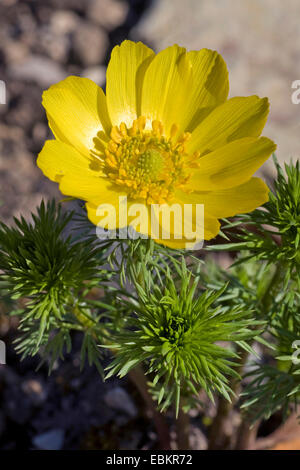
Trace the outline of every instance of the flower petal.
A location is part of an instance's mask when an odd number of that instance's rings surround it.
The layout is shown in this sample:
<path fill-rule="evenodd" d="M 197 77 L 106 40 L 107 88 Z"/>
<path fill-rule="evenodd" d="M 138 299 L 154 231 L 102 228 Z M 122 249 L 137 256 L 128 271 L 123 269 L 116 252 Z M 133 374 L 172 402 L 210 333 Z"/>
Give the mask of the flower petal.
<path fill-rule="evenodd" d="M 181 191 L 177 192 L 176 196 L 180 198 L 185 203 L 190 203 L 191 199 L 195 203 L 200 204 L 204 204 L 204 212 L 208 213 L 217 218 L 230 217 L 238 214 L 250 212 L 268 201 L 268 197 L 269 189 L 265 183 L 259 178 L 254 177 L 242 185 L 236 186 L 232 188 L 220 190 L 203 192 L 197 192 L 186 194 Z"/>
<path fill-rule="evenodd" d="M 56 138 L 75 147 L 84 154 L 88 156 L 90 149 L 94 149 L 94 140 L 98 132 L 103 131 L 109 133 L 111 126 L 107 111 L 106 100 L 103 90 L 92 81 L 86 78 L 71 76 L 52 86 L 43 93 L 43 99 L 42 103 L 46 110 L 50 126 Z"/>
<path fill-rule="evenodd" d="M 195 196 L 178 191 L 173 204 L 153 205 L 151 215 L 154 213 L 154 220 L 150 219 L 160 227 L 159 233 L 157 228 L 153 227 L 152 233 L 153 239 L 161 239 L 163 244 L 167 244 L 168 241 L 176 243 L 181 240 L 182 244 L 186 245 L 195 243 L 204 239 L 208 240 L 215 237 L 218 233 L 220 228 L 220 224 L 215 216 L 213 216 L 207 211 L 196 211 Z M 164 212 L 164 206 L 168 210 Z M 168 212 L 171 216 L 167 216 Z"/>
<path fill-rule="evenodd" d="M 181 131 L 187 131 L 192 132 L 207 115 L 217 106 L 224 102 L 227 98 L 229 90 L 228 72 L 226 64 L 221 56 L 215 51 L 207 49 L 202 49 L 199 51 L 191 51 L 187 53 L 187 59 L 192 65 L 193 82 L 188 90 L 188 96 L 183 108 L 180 112 L 181 116 Z"/>
<path fill-rule="evenodd" d="M 91 175 L 67 174 L 61 178 L 59 187 L 62 194 L 85 200 L 86 201 L 99 203 L 108 203 L 115 204 L 119 196 L 123 194 L 116 185 L 112 184 L 109 178 Z"/>
<path fill-rule="evenodd" d="M 178 226 L 178 220 L 175 220 L 175 225 L 174 227 L 172 213 L 170 219 L 163 219 L 156 210 L 152 211 L 150 205 L 141 204 L 142 208 L 137 200 L 127 199 L 124 206 L 123 197 L 120 199 L 116 199 L 109 201 L 87 202 L 86 207 L 88 211 L 88 218 L 96 225 L 102 227 L 107 223 L 107 219 L 103 219 L 97 212 L 98 207 L 102 204 L 113 204 L 114 208 L 115 224 L 112 228 L 132 227 L 146 238 L 151 237 L 157 242 L 173 248 L 189 248 L 198 242 L 202 242 L 203 238 L 210 239 L 217 235 L 219 231 L 220 225 L 216 217 L 205 213 L 204 225 L 202 220 L 197 220 L 197 232 L 195 220 L 192 220 L 192 227 L 188 219 L 186 210 L 181 203 L 178 204 L 183 216 L 181 219 L 182 226 Z M 185 238 L 190 234 L 191 229 L 198 234 L 204 232 L 204 237 Z M 123 217 L 126 211 L 128 217 Z M 139 224 L 137 226 L 137 219 Z"/>
<path fill-rule="evenodd" d="M 180 126 L 181 112 L 185 104 L 189 98 L 189 93 L 193 78 L 192 73 L 192 64 L 187 58 L 186 50 L 176 45 L 174 45 L 158 53 L 152 61 L 146 71 L 144 79 L 142 91 L 141 114 L 146 117 L 148 126 L 151 121 L 156 120 L 161 121 L 165 129 L 167 135 L 173 123 Z"/>
<path fill-rule="evenodd" d="M 102 200 L 91 202 L 87 202 L 86 205 L 89 220 L 97 226 L 104 227 L 105 223 L 103 217 L 99 215 L 98 209 L 101 204 L 112 204 L 114 208 L 116 218 L 115 219 L 115 226 L 110 228 L 123 228 L 134 224 L 136 231 L 148 236 L 150 227 L 149 206 L 143 204 L 143 211 L 136 213 L 137 201 L 135 200 L 124 198 L 124 196 L 119 193 L 116 198 L 103 202 Z M 138 217 L 141 223 L 139 226 L 133 223 Z"/>
<path fill-rule="evenodd" d="M 246 137 L 258 137 L 261 133 L 266 121 L 269 110 L 268 98 L 261 99 L 255 95 L 248 97 L 236 97 L 228 100 L 213 110 L 199 125 L 193 132 L 190 140 L 187 146 L 188 152 L 199 151 L 202 156 L 232 141 Z"/>
<path fill-rule="evenodd" d="M 200 158 L 199 163 L 199 169 L 194 172 L 188 184 L 189 188 L 196 191 L 203 191 L 217 189 L 224 189 L 240 185 L 248 180 L 269 157 L 276 149 L 276 145 L 269 139 L 265 137 L 257 138 L 247 138 L 236 140 Z"/>
<path fill-rule="evenodd" d="M 133 122 L 139 115 L 143 78 L 147 67 L 154 56 L 154 52 L 149 48 L 140 42 L 136 43 L 126 40 L 119 46 L 114 47 L 107 70 L 107 85 L 106 90 L 108 111 L 113 125 L 119 125 L 122 121 L 130 128 Z"/>
<path fill-rule="evenodd" d="M 93 170 L 93 161 L 80 153 L 72 146 L 56 140 L 50 140 L 46 141 L 42 150 L 39 154 L 37 160 L 37 165 L 48 178 L 56 182 L 60 181 L 63 175 L 67 174 L 80 176 L 87 174 L 95 175 L 96 171 Z"/>

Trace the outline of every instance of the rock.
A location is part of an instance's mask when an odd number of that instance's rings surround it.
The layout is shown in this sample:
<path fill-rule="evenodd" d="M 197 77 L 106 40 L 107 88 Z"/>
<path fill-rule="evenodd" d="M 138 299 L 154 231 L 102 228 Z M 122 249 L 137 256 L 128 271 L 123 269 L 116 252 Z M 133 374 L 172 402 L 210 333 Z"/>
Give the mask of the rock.
<path fill-rule="evenodd" d="M 135 450 L 139 448 L 139 443 L 142 439 L 142 434 L 139 430 L 135 430 L 129 433 L 126 433 L 127 435 L 123 437 L 120 441 L 120 450 Z"/>
<path fill-rule="evenodd" d="M 42 146 L 46 139 L 47 139 L 48 129 L 46 125 L 40 122 L 37 122 L 34 126 L 32 132 L 32 137 L 33 139 L 37 144 L 38 145 Z"/>
<path fill-rule="evenodd" d="M 32 412 L 32 406 L 30 400 L 24 395 L 20 386 L 20 379 L 18 375 L 14 374 L 7 374 L 5 378 L 6 384 L 4 388 L 3 399 L 3 404 L 2 406 L 5 411 L 6 416 L 8 416 L 10 420 L 19 425 L 24 425 L 30 419 Z"/>
<path fill-rule="evenodd" d="M 117 386 L 105 394 L 104 399 L 106 405 L 116 410 L 121 411 L 127 414 L 132 418 L 136 417 L 138 412 L 136 407 L 132 400 L 126 391 L 122 388 Z"/>
<path fill-rule="evenodd" d="M 24 61 L 24 56 L 25 58 L 28 54 L 29 50 L 27 46 L 19 41 L 13 40 L 8 39 L 5 45 L 4 54 L 5 54 L 5 58 L 7 63 L 16 63 Z"/>
<path fill-rule="evenodd" d="M 116 425 L 118 428 L 123 427 L 127 425 L 131 418 L 128 414 L 119 413 L 114 417 L 114 421 Z"/>
<path fill-rule="evenodd" d="M 41 450 L 61 450 L 63 446 L 64 442 L 64 437 L 65 433 L 63 429 L 54 429 L 47 432 L 38 435 L 33 438 L 32 442 L 34 446 Z"/>
<path fill-rule="evenodd" d="M 50 28 L 55 34 L 62 35 L 68 34 L 73 32 L 77 27 L 80 21 L 80 17 L 75 13 L 71 11 L 65 10 L 55 10 L 51 16 L 50 21 Z"/>
<path fill-rule="evenodd" d="M 68 61 L 69 55 L 71 48 L 71 40 L 69 35 L 65 34 L 59 34 L 50 29 L 48 25 L 43 26 L 45 27 L 40 28 L 39 33 L 39 43 L 37 47 L 39 53 L 46 55 L 55 61 L 65 63 Z"/>
<path fill-rule="evenodd" d="M 0 161 L 1 185 L 1 200 L 5 194 L 4 204 L 0 207 L 1 213 L 1 220 L 8 222 L 13 222 L 13 216 L 17 216 L 21 214 L 26 218 L 30 217 L 30 213 L 40 202 L 43 199 L 58 195 L 58 192 L 54 185 L 50 184 L 41 177 L 41 173 L 36 164 L 32 154 L 30 154 L 26 148 L 25 130 L 16 125 L 12 125 L 18 121 L 10 111 L 11 125 L 0 125 L 0 152 L 1 156 Z M 6 380 L 9 380 L 9 368 L 5 366 L 6 376 Z M 39 107 L 42 114 L 43 112 L 40 103 L 40 91 L 39 93 Z M 26 88 L 23 96 L 30 95 Z M 29 110 L 26 105 L 24 112 L 24 120 L 26 117 L 25 109 Z M 11 167 L 18 168 L 17 172 Z M 37 117 L 38 112 L 34 111 Z"/>
<path fill-rule="evenodd" d="M 87 11 L 87 17 L 92 21 L 96 22 L 104 28 L 109 31 L 115 28 L 124 22 L 128 13 L 128 4 L 123 1 L 113 0 L 90 0 Z"/>
<path fill-rule="evenodd" d="M 82 0 L 51 0 L 50 4 L 51 3 L 54 9 L 74 10 L 80 13 L 84 13 L 86 8 L 86 4 L 89 0 L 84 1 Z"/>
<path fill-rule="evenodd" d="M 108 38 L 104 30 L 101 29 L 95 25 L 87 22 L 82 22 L 76 30 L 74 34 L 74 41 L 73 45 L 74 49 L 74 52 L 76 56 L 84 66 L 92 66 L 100 63 L 104 60 L 108 46 Z"/>
<path fill-rule="evenodd" d="M 14 99 L 14 105 L 10 107 L 10 112 L 5 116 L 7 125 L 11 127 L 21 127 L 26 133 L 30 133 L 34 125 L 38 120 L 43 119 L 44 115 L 43 109 L 41 105 L 41 100 L 42 88 L 48 88 L 46 87 L 32 86 L 32 83 L 24 83 L 19 81 L 20 85 L 20 89 L 15 93 L 11 93 L 8 97 L 9 103 Z M 15 138 L 10 134 L 11 139 L 20 147 L 26 145 L 26 140 L 17 143 Z"/>
<path fill-rule="evenodd" d="M 30 55 L 24 62 L 16 64 L 11 65 L 8 69 L 8 73 L 11 78 L 19 80 L 34 82 L 38 84 L 43 87 L 47 87 L 65 78 L 67 74 L 57 63 L 50 59 L 37 55 Z"/>
<path fill-rule="evenodd" d="M 34 406 L 40 406 L 44 403 L 47 398 L 47 394 L 46 390 L 44 386 L 40 380 L 30 379 L 28 379 L 23 382 L 21 386 L 24 392 Z"/>
<path fill-rule="evenodd" d="M 103 86 L 105 82 L 106 78 L 106 67 L 104 66 L 93 66 L 95 67 L 90 67 L 83 70 L 81 74 L 82 77 L 85 77 L 90 79 L 100 86 Z"/>
<path fill-rule="evenodd" d="M 206 437 L 199 427 L 200 426 L 191 425 L 190 430 L 190 448 L 193 450 L 206 450 L 207 448 L 207 439 Z"/>

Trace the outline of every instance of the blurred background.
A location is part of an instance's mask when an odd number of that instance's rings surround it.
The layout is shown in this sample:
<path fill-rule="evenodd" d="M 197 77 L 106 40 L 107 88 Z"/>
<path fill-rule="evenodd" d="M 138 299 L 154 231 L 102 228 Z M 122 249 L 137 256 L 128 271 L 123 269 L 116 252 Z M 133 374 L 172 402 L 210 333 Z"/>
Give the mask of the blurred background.
<path fill-rule="evenodd" d="M 34 164 L 46 138 L 51 138 L 41 101 L 42 90 L 72 74 L 90 78 L 101 86 L 105 85 L 106 67 L 113 47 L 125 39 L 142 40 L 157 51 L 174 43 L 193 49 L 208 48 L 215 49 L 222 54 L 230 69 L 230 96 L 256 94 L 269 97 L 271 104 L 270 118 L 263 133 L 278 144 L 277 156 L 281 162 L 299 158 L 300 150 L 300 106 L 292 103 L 292 83 L 300 78 L 300 4 L 298 0 L 130 0 L 0 0 L 0 79 L 5 82 L 7 90 L 7 104 L 0 104 L 0 218 L 7 222 L 20 213 L 27 216 L 42 198 L 59 197 L 56 185 L 47 180 Z M 127 382 L 113 381 L 103 385 L 95 370 L 88 369 L 80 375 L 76 353 L 48 378 L 46 370 L 42 369 L 36 375 L 33 361 L 21 363 L 10 347 L 6 366 L 0 366 L 0 448 L 122 448 L 126 449 L 149 448 L 155 445 L 156 436 L 149 423 L 140 411 L 142 406 Z M 203 449 L 206 444 L 199 418 L 195 410 L 192 443 L 194 448 Z M 0 334 L 9 344 L 14 336 L 14 325 L 2 319 L 0 323 Z M 272 163 L 267 162 L 262 171 L 265 177 L 273 175 Z"/>

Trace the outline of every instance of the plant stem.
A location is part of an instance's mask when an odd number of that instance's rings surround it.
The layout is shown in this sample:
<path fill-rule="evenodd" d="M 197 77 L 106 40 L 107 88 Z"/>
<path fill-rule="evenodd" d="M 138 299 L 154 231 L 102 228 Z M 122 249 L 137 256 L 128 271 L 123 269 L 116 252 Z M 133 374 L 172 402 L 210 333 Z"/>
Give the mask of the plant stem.
<path fill-rule="evenodd" d="M 128 373 L 129 377 L 139 391 L 145 402 L 149 410 L 155 426 L 157 433 L 161 450 L 170 450 L 171 448 L 169 427 L 163 414 L 156 409 L 156 405 L 148 391 L 147 383 L 144 372 L 141 366 L 137 366 Z"/>
<path fill-rule="evenodd" d="M 189 435 L 190 437 L 190 419 L 188 414 L 184 412 L 181 406 L 180 407 L 176 423 L 177 437 L 177 446 L 178 450 L 189 450 L 190 448 Z"/>
<path fill-rule="evenodd" d="M 257 421 L 251 428 L 251 423 L 246 419 L 244 420 L 243 420 L 238 430 L 237 437 L 236 445 L 235 446 L 235 450 L 245 450 L 254 448 L 255 440 L 256 442 L 257 431 L 261 421 Z"/>
<path fill-rule="evenodd" d="M 225 431 L 227 418 L 233 405 L 222 397 L 219 397 L 218 401 L 217 412 L 210 429 L 209 435 L 208 450 L 214 450 L 223 449 L 227 447 L 228 443 L 228 437 Z"/>
<path fill-rule="evenodd" d="M 230 416 L 230 413 L 234 406 L 238 398 L 240 391 L 241 385 L 238 379 L 234 378 L 231 378 L 229 385 L 234 394 L 231 402 L 220 396 L 218 400 L 217 413 L 210 430 L 210 433 L 208 447 L 209 450 L 214 450 L 227 448 L 230 442 L 230 436 L 227 435 L 226 432 L 227 423 Z M 240 358 L 240 362 L 237 371 L 241 376 L 243 369 L 248 357 L 248 352 L 241 348 L 239 352 Z"/>

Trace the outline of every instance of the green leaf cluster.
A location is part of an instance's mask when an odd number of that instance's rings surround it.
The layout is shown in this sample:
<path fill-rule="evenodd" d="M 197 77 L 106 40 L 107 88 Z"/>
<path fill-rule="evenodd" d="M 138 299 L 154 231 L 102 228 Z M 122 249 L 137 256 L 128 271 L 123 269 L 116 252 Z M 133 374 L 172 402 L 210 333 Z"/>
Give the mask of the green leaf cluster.
<path fill-rule="evenodd" d="M 195 396 L 201 386 L 213 400 L 213 392 L 217 391 L 230 401 L 231 390 L 228 384 L 228 376 L 239 377 L 234 368 L 237 354 L 228 347 L 215 343 L 240 342 L 253 338 L 257 333 L 253 328 L 256 324 L 250 312 L 237 306 L 230 308 L 213 305 L 224 292 L 226 285 L 216 291 L 210 290 L 200 293 L 198 287 L 199 277 L 193 277 L 183 259 L 181 264 L 173 263 L 173 270 L 178 276 L 172 275 L 169 267 L 160 272 L 160 277 L 156 278 L 150 270 L 145 274 L 143 286 L 135 281 L 137 298 L 127 300 L 132 314 L 127 320 L 125 327 L 118 332 L 111 331 L 113 342 L 108 346 L 116 351 L 116 355 L 109 367 L 107 377 L 116 374 L 121 377 L 138 364 L 143 362 L 153 386 L 159 387 L 158 402 L 162 411 L 175 401 L 178 411 L 181 391 L 189 392 Z"/>

